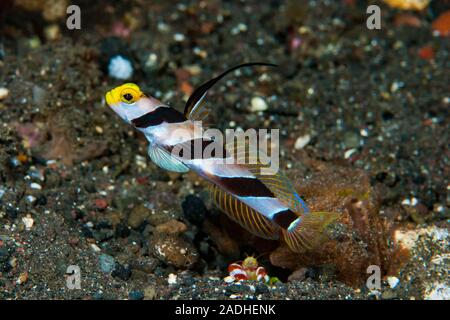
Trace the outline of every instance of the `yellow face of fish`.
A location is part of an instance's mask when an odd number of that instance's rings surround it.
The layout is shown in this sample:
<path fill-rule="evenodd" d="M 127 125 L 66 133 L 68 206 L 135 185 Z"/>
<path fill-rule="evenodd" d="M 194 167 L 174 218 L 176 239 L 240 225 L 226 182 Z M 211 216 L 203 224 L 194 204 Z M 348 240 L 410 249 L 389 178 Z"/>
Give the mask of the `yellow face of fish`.
<path fill-rule="evenodd" d="M 129 104 L 133 104 L 141 98 L 145 96 L 137 85 L 133 83 L 126 83 L 113 89 L 106 93 L 105 99 L 107 103 L 110 107 L 119 105 L 122 103 Z"/>

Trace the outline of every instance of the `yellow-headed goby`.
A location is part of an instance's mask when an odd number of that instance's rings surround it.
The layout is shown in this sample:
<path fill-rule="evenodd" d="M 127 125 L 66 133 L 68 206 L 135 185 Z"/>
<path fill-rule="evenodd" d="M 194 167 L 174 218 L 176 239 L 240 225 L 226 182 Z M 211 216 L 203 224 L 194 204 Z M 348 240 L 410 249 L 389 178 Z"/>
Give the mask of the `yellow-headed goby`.
<path fill-rule="evenodd" d="M 122 119 L 143 133 L 149 142 L 148 153 L 152 161 L 161 168 L 171 171 L 180 172 L 194 171 L 211 183 L 212 196 L 216 205 L 232 219 L 244 228 L 259 237 L 276 240 L 282 238 L 293 252 L 303 252 L 316 246 L 325 228 L 338 218 L 338 214 L 329 212 L 310 212 L 306 204 L 300 197 L 286 176 L 279 171 L 269 175 L 260 173 L 259 164 L 247 164 L 237 161 L 229 163 L 222 158 L 231 156 L 238 157 L 246 154 L 225 144 L 223 152 L 207 157 L 192 154 L 188 156 L 173 151 L 178 147 L 199 146 L 203 150 L 213 143 L 213 139 L 200 134 L 198 120 L 202 119 L 206 110 L 202 102 L 208 90 L 227 74 L 239 68 L 259 65 L 275 66 L 271 64 L 254 62 L 239 65 L 227 70 L 218 76 L 200 85 L 189 98 L 182 113 L 152 97 L 145 95 L 136 84 L 127 83 L 113 89 L 106 94 L 106 102 Z M 174 132 L 183 132 L 187 134 L 174 134 Z"/>

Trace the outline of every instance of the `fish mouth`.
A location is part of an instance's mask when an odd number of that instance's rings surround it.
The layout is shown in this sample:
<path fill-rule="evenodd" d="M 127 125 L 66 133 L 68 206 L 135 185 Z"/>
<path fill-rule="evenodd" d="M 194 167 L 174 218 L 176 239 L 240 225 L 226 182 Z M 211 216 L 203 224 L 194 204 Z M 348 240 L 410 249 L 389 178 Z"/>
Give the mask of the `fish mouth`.
<path fill-rule="evenodd" d="M 115 103 L 113 96 L 111 92 L 112 91 L 108 91 L 105 96 L 106 102 L 109 107 L 112 107 Z"/>

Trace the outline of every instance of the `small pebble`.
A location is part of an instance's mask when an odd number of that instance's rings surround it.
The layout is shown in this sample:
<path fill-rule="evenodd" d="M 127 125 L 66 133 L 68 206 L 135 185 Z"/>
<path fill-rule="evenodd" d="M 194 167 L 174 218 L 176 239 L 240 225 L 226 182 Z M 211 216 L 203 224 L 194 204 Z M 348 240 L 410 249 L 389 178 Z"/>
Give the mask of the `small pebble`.
<path fill-rule="evenodd" d="M 39 38 L 40 37 L 35 36 L 35 37 L 30 38 L 28 41 L 29 46 L 31 49 L 35 49 L 41 46 L 41 42 Z"/>
<path fill-rule="evenodd" d="M 155 288 L 152 284 L 144 289 L 144 298 L 147 300 L 152 300 L 156 298 L 157 297 L 157 293 Z"/>
<path fill-rule="evenodd" d="M 168 280 L 168 284 L 176 284 L 177 282 L 177 275 L 176 275 L 172 273 L 170 275 L 169 273 Z"/>
<path fill-rule="evenodd" d="M 268 106 L 266 102 L 263 98 L 259 97 L 253 97 L 251 101 L 251 106 L 250 111 L 255 112 L 264 111 L 268 109 Z"/>
<path fill-rule="evenodd" d="M 343 139 L 343 143 L 347 149 L 357 148 L 360 144 L 359 138 L 360 139 L 359 135 L 355 132 L 350 131 L 345 133 Z"/>
<path fill-rule="evenodd" d="M 381 299 L 385 300 L 389 300 L 398 299 L 397 294 L 394 290 L 390 289 L 387 289 L 383 291 L 381 295 Z"/>
<path fill-rule="evenodd" d="M 95 126 L 95 131 L 100 134 L 104 133 L 103 132 L 103 131 L 102 127 L 98 126 Z"/>
<path fill-rule="evenodd" d="M 401 82 L 399 81 L 395 81 L 391 84 L 390 91 L 391 89 L 391 93 L 395 93 L 396 92 L 405 85 Z"/>
<path fill-rule="evenodd" d="M 197 47 L 195 47 L 193 51 L 194 51 L 194 54 L 202 58 L 203 59 L 207 58 L 208 54 L 207 51 L 201 49 Z"/>
<path fill-rule="evenodd" d="M 53 24 L 51 25 L 50 25 L 44 29 L 44 32 L 46 39 L 51 41 L 55 40 L 61 36 L 61 32 L 59 27 L 57 24 Z"/>
<path fill-rule="evenodd" d="M 20 285 L 21 284 L 26 283 L 28 280 L 28 272 L 24 272 L 20 274 L 16 282 L 16 283 Z"/>
<path fill-rule="evenodd" d="M 13 268 L 15 268 L 17 265 L 17 258 L 14 257 L 9 260 L 9 265 Z"/>
<path fill-rule="evenodd" d="M 142 291 L 134 290 L 129 293 L 129 299 L 132 300 L 143 300 L 144 298 L 144 293 Z"/>
<path fill-rule="evenodd" d="M 28 195 L 26 198 L 27 202 L 31 204 L 34 204 L 36 201 L 36 197 L 32 196 L 33 195 Z"/>
<path fill-rule="evenodd" d="M 167 222 L 159 225 L 156 227 L 156 231 L 161 233 L 172 234 L 177 234 L 185 232 L 187 230 L 187 226 L 183 223 L 174 219 L 172 219 Z M 186 249 L 181 249 L 185 251 L 183 252 L 180 253 L 184 254 L 186 253 Z"/>
<path fill-rule="evenodd" d="M 116 262 L 115 267 L 111 274 L 112 276 L 120 279 L 124 281 L 127 281 L 129 278 L 130 280 L 131 274 L 132 272 L 130 267 L 128 266 L 124 266 Z"/>
<path fill-rule="evenodd" d="M 0 90 L 0 100 L 2 100 L 6 98 L 9 94 L 9 90 L 7 88 L 3 87 L 1 87 Z"/>
<path fill-rule="evenodd" d="M 357 150 L 356 148 L 351 148 L 353 149 L 350 149 L 346 151 L 345 150 L 344 157 L 346 159 L 347 159 L 351 157 Z"/>
<path fill-rule="evenodd" d="M 409 206 L 414 206 L 418 204 L 418 202 L 417 198 L 414 197 L 410 199 L 404 199 L 401 203 L 402 205 Z"/>
<path fill-rule="evenodd" d="M 387 279 L 388 285 L 389 283 L 390 288 L 394 289 L 399 283 L 400 281 L 397 277 L 393 276 L 389 276 Z"/>
<path fill-rule="evenodd" d="M 34 221 L 30 214 L 27 214 L 25 218 L 24 216 L 22 219 L 23 224 L 24 223 L 26 230 L 30 230 L 34 224 Z"/>
<path fill-rule="evenodd" d="M 139 228 L 147 219 L 149 216 L 151 211 L 143 205 L 139 205 L 132 209 L 131 213 L 130 213 L 127 221 L 129 226 L 135 229 Z"/>
<path fill-rule="evenodd" d="M 159 22 L 157 25 L 158 31 L 165 32 L 169 31 L 170 30 L 170 26 L 167 24 L 163 22 Z"/>
<path fill-rule="evenodd" d="M 369 133 L 368 129 L 361 129 L 360 131 L 360 135 L 364 137 L 368 137 L 369 135 Z"/>
<path fill-rule="evenodd" d="M 100 252 L 101 250 L 96 244 L 92 244 L 90 245 L 92 250 L 95 252 Z"/>
<path fill-rule="evenodd" d="M 32 189 L 41 190 L 42 188 L 42 186 L 40 184 L 36 183 L 31 183 L 30 186 Z"/>
<path fill-rule="evenodd" d="M 158 66 L 158 58 L 157 54 L 153 53 L 149 53 L 151 54 L 148 54 L 147 58 L 145 61 L 145 68 L 147 68 L 149 70 L 156 70 L 156 69 Z"/>
<path fill-rule="evenodd" d="M 306 135 L 298 137 L 295 143 L 294 148 L 298 150 L 301 149 L 303 149 L 310 141 L 311 140 L 311 136 L 308 134 L 306 134 Z"/>
<path fill-rule="evenodd" d="M 245 24 L 241 23 L 236 26 L 232 28 L 231 33 L 232 35 L 236 35 L 242 32 L 246 32 L 248 28 L 247 27 Z"/>
<path fill-rule="evenodd" d="M 110 60 L 108 68 L 108 72 L 110 77 L 122 80 L 125 80 L 131 78 L 133 74 L 133 67 L 131 61 L 119 55 L 114 57 Z"/>
<path fill-rule="evenodd" d="M 116 263 L 115 259 L 111 256 L 106 254 L 102 254 L 99 256 L 100 268 L 101 270 L 106 273 L 109 273 L 113 271 Z"/>
<path fill-rule="evenodd" d="M 174 36 L 174 40 L 178 42 L 181 42 L 185 40 L 185 36 L 181 33 L 175 33 Z"/>

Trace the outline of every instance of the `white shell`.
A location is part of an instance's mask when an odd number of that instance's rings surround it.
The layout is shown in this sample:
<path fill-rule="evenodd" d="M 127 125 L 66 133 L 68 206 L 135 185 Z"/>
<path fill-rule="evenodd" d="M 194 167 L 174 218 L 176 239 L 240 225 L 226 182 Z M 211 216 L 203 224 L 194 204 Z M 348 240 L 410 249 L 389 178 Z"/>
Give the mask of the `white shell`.
<path fill-rule="evenodd" d="M 108 72 L 110 77 L 122 80 L 130 79 L 133 74 L 133 67 L 130 61 L 122 56 L 118 55 L 119 56 L 114 56 L 110 61 L 108 67 Z"/>

